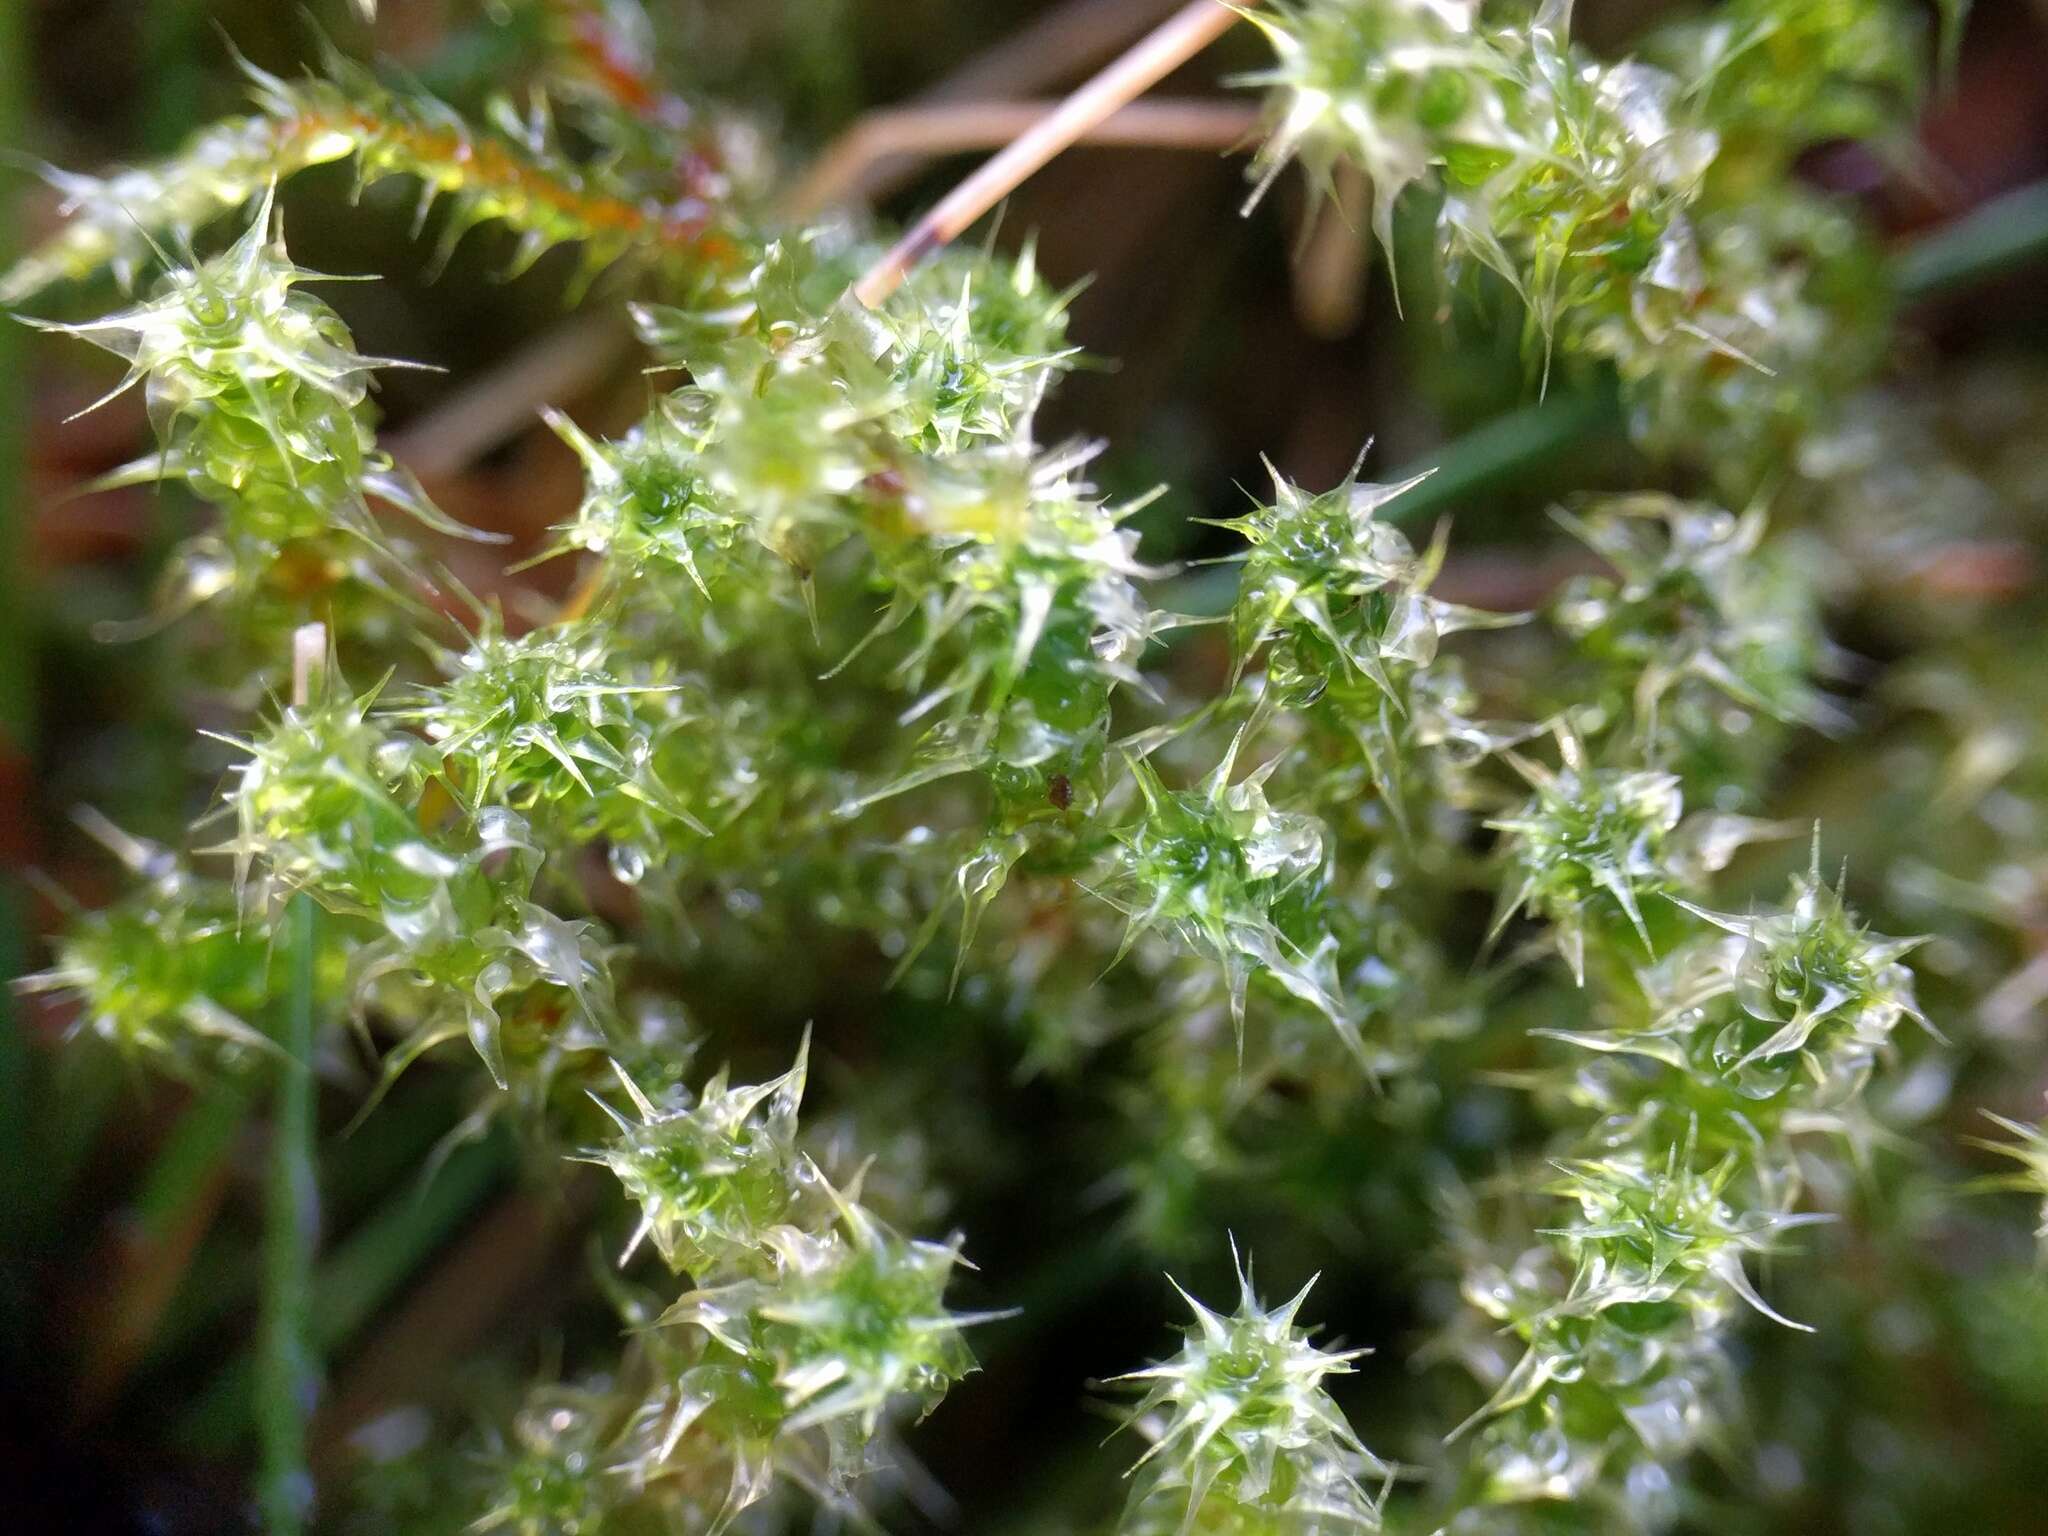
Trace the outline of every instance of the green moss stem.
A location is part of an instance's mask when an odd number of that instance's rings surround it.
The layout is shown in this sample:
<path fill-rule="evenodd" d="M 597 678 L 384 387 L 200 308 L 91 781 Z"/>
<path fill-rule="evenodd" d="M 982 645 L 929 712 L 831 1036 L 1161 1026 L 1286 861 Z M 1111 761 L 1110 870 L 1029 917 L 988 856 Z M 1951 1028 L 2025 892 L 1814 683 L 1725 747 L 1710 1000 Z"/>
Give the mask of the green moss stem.
<path fill-rule="evenodd" d="M 504 1181 L 515 1161 L 515 1147 L 509 1136 L 495 1134 L 457 1148 L 427 1181 L 405 1180 L 319 1265 L 310 1282 L 309 1345 L 315 1357 L 327 1360 L 348 1346 L 382 1307 L 463 1228 L 468 1219 Z M 244 1356 L 230 1363 L 194 1402 L 182 1422 L 180 1436 L 192 1451 L 210 1456 L 231 1454 L 248 1434 L 251 1376 L 263 1367 L 263 1359 Z"/>
<path fill-rule="evenodd" d="M 317 1390 L 317 1360 L 312 1340 L 312 1269 L 318 1235 L 319 1207 L 315 1158 L 316 1086 L 312 1071 L 317 949 L 316 910 L 309 896 L 294 896 L 286 915 L 283 951 L 288 971 L 288 987 L 278 1043 L 284 1054 L 276 1088 L 267 1194 L 261 1330 L 256 1384 L 260 1446 L 259 1495 L 266 1530 L 274 1536 L 295 1536 L 306 1529 L 313 1500 L 307 1460 L 307 1428 Z"/>

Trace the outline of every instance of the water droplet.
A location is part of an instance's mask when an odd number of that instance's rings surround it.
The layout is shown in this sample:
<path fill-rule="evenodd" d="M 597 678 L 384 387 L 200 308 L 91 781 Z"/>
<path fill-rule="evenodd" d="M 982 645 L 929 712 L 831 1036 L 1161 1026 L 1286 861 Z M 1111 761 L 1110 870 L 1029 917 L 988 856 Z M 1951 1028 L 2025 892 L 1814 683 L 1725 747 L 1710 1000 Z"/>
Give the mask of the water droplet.
<path fill-rule="evenodd" d="M 630 843 L 613 843 L 608 849 L 607 860 L 612 876 L 626 886 L 635 886 L 645 878 L 649 865 L 648 853 L 638 845 Z"/>

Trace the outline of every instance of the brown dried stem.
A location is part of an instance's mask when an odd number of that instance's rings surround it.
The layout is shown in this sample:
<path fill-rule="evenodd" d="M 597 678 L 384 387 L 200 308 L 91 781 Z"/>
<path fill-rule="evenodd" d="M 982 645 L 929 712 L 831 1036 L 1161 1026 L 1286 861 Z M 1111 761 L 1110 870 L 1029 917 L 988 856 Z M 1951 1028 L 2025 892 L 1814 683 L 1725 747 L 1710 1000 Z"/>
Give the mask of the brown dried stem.
<path fill-rule="evenodd" d="M 630 328 L 617 313 L 603 312 L 573 318 L 520 349 L 506 361 L 452 395 L 382 446 L 423 481 L 456 474 L 504 440 L 534 425 L 537 406 L 563 402 L 589 388 L 627 355 L 632 343 Z"/>
<path fill-rule="evenodd" d="M 1371 192 L 1362 173 L 1347 160 L 1335 167 L 1333 192 L 1311 211 L 1311 225 L 1294 268 L 1296 314 L 1306 332 L 1323 339 L 1337 339 L 1352 333 L 1361 318 L 1370 250 L 1356 213 L 1367 208 Z"/>
<path fill-rule="evenodd" d="M 1241 11 L 1214 0 L 1193 0 L 1065 99 L 1056 109 L 978 169 L 914 225 L 899 242 L 853 286 L 853 297 L 870 308 L 886 299 L 921 258 L 957 237 L 1019 184 L 1086 133 L 1205 48 L 1239 19 Z"/>
<path fill-rule="evenodd" d="M 1146 29 L 1164 19 L 1182 0 L 1068 0 L 987 48 L 911 100 L 919 105 L 982 99 L 1012 99 L 1037 94 L 1108 61 Z"/>
<path fill-rule="evenodd" d="M 920 160 L 966 150 L 1004 146 L 1037 129 L 1060 108 L 1058 101 L 946 102 L 887 109 L 862 116 L 823 153 L 783 202 L 783 213 L 792 220 L 807 219 L 832 206 L 882 197 L 913 174 Z M 1257 107 L 1229 101 L 1162 99 L 1129 103 L 1078 134 L 1073 142 L 1122 146 L 1226 151 L 1247 141 L 1260 120 Z"/>

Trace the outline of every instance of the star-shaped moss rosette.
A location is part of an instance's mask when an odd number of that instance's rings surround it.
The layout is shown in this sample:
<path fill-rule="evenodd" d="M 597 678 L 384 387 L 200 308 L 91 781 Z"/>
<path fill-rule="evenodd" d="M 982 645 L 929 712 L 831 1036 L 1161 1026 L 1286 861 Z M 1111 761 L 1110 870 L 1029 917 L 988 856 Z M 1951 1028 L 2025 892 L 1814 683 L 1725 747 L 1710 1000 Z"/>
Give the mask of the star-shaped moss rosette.
<path fill-rule="evenodd" d="M 1723 1285 L 1759 1313 L 1788 1327 L 1805 1328 L 1779 1315 L 1759 1296 L 1743 1268 L 1744 1255 L 1769 1253 L 1783 1230 L 1831 1219 L 1824 1214 L 1741 1210 L 1729 1200 L 1729 1189 L 1744 1163 L 1732 1154 L 1701 1170 L 1688 1165 L 1693 1143 L 1688 1138 L 1654 1164 L 1632 1155 L 1577 1160 L 1560 1165 L 1561 1180 L 1550 1190 L 1579 1206 L 1579 1220 L 1554 1231 L 1579 1268 L 1564 1314 L 1598 1312 L 1619 1305 L 1668 1301 L 1706 1277 Z"/>
<path fill-rule="evenodd" d="M 1475 1530 L 1529 1508 L 1569 1510 L 1577 1520 L 1611 1510 L 1619 1529 L 1656 1528 L 1667 1520 L 1672 1468 L 1713 1435 L 1729 1382 L 1724 1333 L 1737 1307 L 1721 1287 L 1695 1288 L 1668 1305 L 1591 1312 L 1559 1305 L 1573 1284 L 1557 1249 L 1525 1249 L 1506 1263 L 1473 1257 L 1460 1287 L 1470 1307 L 1438 1346 L 1471 1367 L 1494 1395 L 1452 1434 L 1455 1441 L 1477 1428 L 1459 1502 Z"/>
<path fill-rule="evenodd" d="M 698 458 L 702 445 L 700 427 L 673 400 L 659 400 L 645 419 L 621 438 L 603 442 L 592 438 L 552 407 L 543 413 L 549 425 L 575 452 L 585 468 L 583 493 L 574 519 L 555 528 L 556 539 L 537 560 L 576 551 L 586 551 L 606 561 L 613 587 L 670 566 L 682 570 L 705 601 L 712 599 L 704 568 L 721 571 L 732 548 L 747 537 L 747 521 L 737 510 L 709 495 Z"/>
<path fill-rule="evenodd" d="M 1492 930 L 1497 934 L 1516 913 L 1526 910 L 1550 924 L 1554 941 L 1579 985 L 1585 985 L 1587 931 L 1604 906 L 1622 915 L 1648 948 L 1650 942 L 1640 903 L 1647 896 L 1666 892 L 1675 884 L 1673 860 L 1666 846 L 1684 811 L 1678 780 L 1672 774 L 1642 768 L 1606 769 L 1592 767 L 1584 744 L 1569 728 L 1556 730 L 1561 762 L 1556 770 L 1513 753 L 1504 754 L 1535 792 L 1517 813 L 1487 823 L 1500 832 L 1510 877 Z"/>
<path fill-rule="evenodd" d="M 1057 293 L 1046 288 L 1038 272 L 1034 245 L 1029 240 L 1013 260 L 989 252 L 952 252 L 913 272 L 885 306 L 869 314 L 875 352 L 890 374 L 897 403 L 888 423 L 899 440 L 922 451 L 952 454 L 976 443 L 1013 442 L 1029 436 L 1029 422 L 1048 389 L 1079 357 L 1080 349 L 1066 343 L 1066 311 L 1079 286 Z"/>
<path fill-rule="evenodd" d="M 1230 621 L 1237 676 L 1258 662 L 1273 700 L 1304 715 L 1362 757 L 1375 791 L 1405 836 L 1411 831 L 1410 800 L 1420 793 L 1455 803 L 1468 798 L 1467 769 L 1521 735 L 1470 718 L 1470 694 L 1453 659 L 1439 654 L 1445 638 L 1460 631 L 1514 626 L 1524 615 L 1489 612 L 1433 598 L 1428 591 L 1442 566 L 1447 529 L 1421 552 L 1380 511 L 1422 482 L 1424 476 L 1386 486 L 1359 481 L 1363 454 L 1343 482 L 1324 493 L 1310 493 L 1272 469 L 1273 501 L 1223 524 L 1249 544 Z"/>
<path fill-rule="evenodd" d="M 1515 66 L 1493 30 L 1480 26 L 1480 0 L 1285 0 L 1266 10 L 1247 12 L 1274 48 L 1275 62 L 1244 81 L 1269 91 L 1269 128 L 1251 169 L 1261 196 L 1288 164 L 1300 159 L 1318 184 L 1327 185 L 1338 160 L 1350 160 L 1364 172 L 1373 189 L 1372 225 L 1385 249 L 1393 251 L 1393 209 L 1403 192 L 1444 166 L 1476 178 L 1537 148 L 1519 112 Z"/>
<path fill-rule="evenodd" d="M 1930 1028 L 1915 998 L 1914 977 L 1903 961 L 1925 938 L 1892 938 L 1872 933 L 1819 874 L 1819 833 L 1816 827 L 1810 868 L 1795 878 L 1781 907 L 1744 915 L 1717 912 L 1680 900 L 1686 909 L 1723 932 L 1732 941 L 1721 947 L 1719 973 L 1701 989 L 1731 996 L 1740 1012 L 1713 1042 L 1716 1061 L 1731 1075 L 1762 1067 L 1784 1071 L 1796 1062 L 1814 1084 L 1851 1085 L 1865 1076 L 1901 1021 L 1910 1018 Z"/>
<path fill-rule="evenodd" d="M 1877 133 L 1888 120 L 1876 102 L 1897 99 L 1919 18 L 1898 0 L 1760 0 L 1651 37 L 1643 57 L 1603 62 L 1568 40 L 1569 3 L 1494 8 L 1469 0 L 1291 0 L 1249 13 L 1274 46 L 1274 66 L 1247 79 L 1269 91 L 1268 136 L 1253 164 L 1261 189 L 1297 157 L 1322 186 L 1340 161 L 1358 167 L 1373 190 L 1373 225 L 1391 255 L 1393 203 L 1417 184 L 1441 193 L 1436 223 L 1441 271 L 1451 283 L 1480 270 L 1498 276 L 1524 304 L 1530 364 L 1547 376 L 1557 356 L 1606 360 L 1621 375 L 1633 436 L 1659 451 L 1694 458 L 1722 482 L 1750 493 L 1814 418 L 1814 394 L 1868 373 L 1880 354 L 1883 304 L 1867 297 L 1882 286 L 1870 246 L 1823 201 L 1796 191 L 1788 173 L 1798 150 L 1823 140 Z M 1857 37 L 1885 38 L 1882 48 L 1858 49 Z"/>
<path fill-rule="evenodd" d="M 1766 520 L 1760 506 L 1740 515 L 1656 494 L 1600 500 L 1579 512 L 1557 511 L 1558 520 L 1612 568 L 1614 574 L 1573 578 L 1553 601 L 1550 616 L 1599 675 L 1617 720 L 1630 723 L 1653 758 L 1683 767 L 1733 762 L 1727 742 L 1753 733 L 1754 715 L 1783 724 L 1840 731 L 1849 719 L 1811 680 L 1832 652 L 1819 625 L 1815 595 L 1807 578 L 1787 552 L 1764 548 Z"/>
<path fill-rule="evenodd" d="M 553 993 L 602 1033 L 613 1014 L 608 942 L 593 923 L 562 918 L 532 899 L 543 856 L 524 818 L 504 807 L 488 806 L 459 826 L 422 825 L 419 790 L 425 781 L 425 742 L 385 731 L 371 717 L 377 694 L 353 695 L 330 676 L 318 698 L 283 710 L 267 728 L 234 744 L 246 754 L 224 799 L 236 832 L 217 852 L 232 854 L 244 891 L 304 892 L 333 912 L 369 922 L 378 931 L 350 957 L 350 989 L 360 1014 L 390 992 L 403 995 L 399 1015 L 414 1020 L 412 1035 L 396 1059 L 402 1065 L 444 1039 L 468 1037 L 501 1087 L 507 1082 L 500 1002 L 538 988 Z"/>
<path fill-rule="evenodd" d="M 1772 1310 L 1748 1277 L 1746 1258 L 1777 1251 L 1784 1231 L 1830 1218 L 1747 1204 L 1755 1142 L 1712 1163 L 1699 1162 L 1689 1133 L 1659 1156 L 1628 1145 L 1554 1165 L 1560 1177 L 1549 1192 L 1572 1203 L 1574 1220 L 1545 1234 L 1554 1246 L 1528 1249 L 1506 1263 L 1472 1256 L 1461 1288 L 1474 1314 L 1455 1325 L 1442 1346 L 1472 1367 L 1492 1393 L 1452 1436 L 1480 1427 L 1461 1503 L 1474 1513 L 1563 1503 L 1610 1512 L 1623 1529 L 1659 1528 L 1670 1520 L 1674 1470 L 1686 1456 L 1713 1439 L 1731 1408 L 1730 1329 L 1745 1307 L 1789 1328 L 1812 1331 Z"/>
<path fill-rule="evenodd" d="M 1610 351 L 1641 328 L 1648 293 L 1696 287 L 1699 259 L 1685 211 L 1716 149 L 1715 136 L 1683 113 L 1678 80 L 1641 63 L 1599 64 L 1572 48 L 1566 36 L 1568 5 L 1542 5 L 1533 19 L 1491 20 L 1474 0 L 1304 0 L 1256 17 L 1276 49 L 1275 67 L 1250 78 L 1273 93 L 1272 128 L 1253 168 L 1262 185 L 1297 156 L 1323 181 L 1339 159 L 1356 164 L 1374 186 L 1374 226 L 1391 254 L 1393 203 L 1410 186 L 1431 178 L 1444 190 L 1438 228 L 1449 267 L 1475 263 L 1496 272 L 1522 296 L 1545 350 L 1558 336 L 1570 345 Z"/>
<path fill-rule="evenodd" d="M 641 1218 L 620 1259 L 623 1265 L 648 1238 L 671 1270 L 702 1277 L 731 1271 L 767 1244 L 771 1229 L 787 1220 L 804 1190 L 814 1182 L 796 1149 L 797 1116 L 806 1078 L 808 1031 L 793 1065 L 784 1075 L 757 1085 L 732 1087 L 722 1069 L 693 1097 L 658 1105 L 620 1068 L 616 1073 L 632 1113 L 630 1117 L 599 1098 L 617 1133 L 606 1145 L 583 1154 L 584 1159 L 608 1168 L 641 1210 Z"/>
<path fill-rule="evenodd" d="M 1283 930 L 1277 914 L 1302 908 L 1298 890 L 1328 879 L 1324 830 L 1314 818 L 1273 808 L 1262 788 L 1277 760 L 1232 783 L 1241 735 L 1199 789 L 1169 790 L 1148 762 L 1135 758 L 1129 766 L 1141 800 L 1133 818 L 1117 830 L 1102 873 L 1090 888 L 1128 918 L 1119 958 L 1148 933 L 1157 932 L 1222 967 L 1241 1043 L 1245 996 L 1252 977 L 1262 975 L 1325 1016 L 1363 1059 L 1355 1024 L 1338 995 L 1334 964 L 1335 940 L 1326 934 L 1306 941 Z"/>
<path fill-rule="evenodd" d="M 467 647 L 439 655 L 446 681 L 425 688 L 388 716 L 421 729 L 438 761 L 438 782 L 472 816 L 488 805 L 512 810 L 525 817 L 545 846 L 563 852 L 602 843 L 619 878 L 629 886 L 700 843 L 745 809 L 759 787 L 758 759 L 771 748 L 754 729 L 757 700 L 719 701 L 701 676 L 680 670 L 665 656 L 637 659 L 629 630 L 608 613 L 508 636 L 497 614 L 486 611 Z"/>
<path fill-rule="evenodd" d="M 621 1456 L 615 1426 L 616 1403 L 603 1382 L 583 1387 L 558 1386 L 536 1393 L 513 1414 L 505 1431 L 493 1436 L 475 1457 L 478 1483 L 487 1490 L 484 1509 L 466 1528 L 477 1533 L 502 1532 L 506 1536 L 595 1536 L 612 1527 L 632 1490 L 636 1468 Z"/>
<path fill-rule="evenodd" d="M 2016 1169 L 1980 1181 L 1981 1188 L 2021 1192 L 2040 1200 L 2040 1221 L 2035 1233 L 2044 1262 L 2048 1262 L 2048 1128 L 2023 1123 L 1987 1110 L 1984 1115 L 2005 1134 L 2005 1140 L 1973 1139 L 1973 1144 L 2018 1164 Z"/>
<path fill-rule="evenodd" d="M 1689 81 L 1724 140 L 1724 155 L 1742 164 L 1742 175 L 1755 177 L 1757 160 L 1779 170 L 1818 142 L 1891 140 L 1919 106 L 1929 77 L 1926 16 L 1915 8 L 1887 0 L 1734 0 L 1708 15 L 1663 27 L 1646 40 L 1649 57 L 1678 78 Z M 1945 28 L 1954 29 L 1962 5 L 1941 0 Z"/>
<path fill-rule="evenodd" d="M 1171 1531 L 1304 1533 L 1379 1530 L 1381 1502 L 1395 1470 L 1365 1448 L 1322 1383 L 1331 1375 L 1347 1373 L 1364 1349 L 1326 1351 L 1312 1344 L 1312 1330 L 1295 1322 L 1314 1280 L 1283 1304 L 1268 1310 L 1256 1298 L 1248 1267 L 1239 1265 L 1239 1305 L 1230 1315 L 1215 1312 L 1174 1284 L 1196 1318 L 1175 1358 L 1115 1379 L 1143 1393 L 1124 1421 L 1150 1443 L 1131 1475 L 1134 1481 L 1120 1529 L 1130 1534 Z"/>
<path fill-rule="evenodd" d="M 663 1325 L 697 1329 L 707 1341 L 702 1360 L 679 1381 L 671 1444 L 697 1423 L 731 1443 L 736 1464 L 771 1464 L 782 1450 L 801 1457 L 809 1441 L 821 1441 L 825 1480 L 841 1491 L 873 1464 L 873 1444 L 887 1417 L 904 1412 L 921 1418 L 975 1365 L 962 1330 L 997 1315 L 949 1312 L 944 1293 L 962 1260 L 958 1238 L 942 1243 L 903 1238 L 848 1196 L 828 1190 L 838 1215 L 834 1225 L 812 1232 L 789 1224 L 769 1229 L 751 1274 L 682 1296 L 662 1317 Z M 827 1188 L 813 1167 L 810 1177 Z"/>
<path fill-rule="evenodd" d="M 85 829 L 124 864 L 133 885 L 110 905 L 91 911 L 73 911 L 49 967 L 13 981 L 15 992 L 65 999 L 78 1010 L 70 1032 L 96 1038 L 130 1061 L 147 1062 L 197 1082 L 210 1074 L 241 1072 L 276 1049 L 263 1029 L 272 985 L 271 944 L 264 929 L 248 921 L 229 883 L 200 875 L 170 849 L 127 833 L 95 813 L 80 813 Z M 339 952 L 323 955 L 322 981 L 330 992 L 339 981 Z"/>
<path fill-rule="evenodd" d="M 999 838 L 1037 821 L 1057 821 L 1077 797 L 1086 809 L 1101 796 L 1112 694 L 1120 687 L 1148 688 L 1138 660 L 1163 621 L 1145 604 L 1135 583 L 1156 573 L 1136 560 L 1137 534 L 1126 523 L 1143 502 L 1110 505 L 1080 477 L 1093 450 L 1079 447 L 1036 454 L 1027 447 L 999 447 L 920 461 L 909 467 L 895 508 L 868 536 L 896 596 L 861 647 L 866 648 L 902 632 L 903 650 L 886 677 L 908 700 L 898 723 L 930 722 L 913 742 L 905 769 L 843 807 L 845 814 L 962 771 L 984 773 L 996 795 L 993 831 Z"/>
<path fill-rule="evenodd" d="M 169 262 L 151 298 L 128 310 L 76 325 L 34 321 L 42 329 L 78 337 L 128 360 L 128 372 L 106 400 L 141 385 L 160 450 L 102 479 L 103 487 L 180 481 L 219 515 L 216 529 L 181 542 L 159 580 L 157 623 L 231 592 L 252 600 L 268 586 L 315 592 L 354 578 L 394 593 L 415 585 L 369 508 L 372 499 L 397 507 L 423 525 L 451 535 L 471 535 L 434 508 L 414 479 L 376 447 L 368 395 L 373 369 L 396 365 L 357 353 L 339 315 L 302 288 L 323 278 L 289 260 L 266 196 L 245 232 L 226 252 L 205 261 Z"/>
<path fill-rule="evenodd" d="M 1319 495 L 1290 482 L 1269 464 L 1274 501 L 1221 525 L 1241 534 L 1249 545 L 1231 621 L 1238 669 L 1264 654 L 1269 676 L 1289 697 L 1312 698 L 1348 680 L 1369 684 L 1402 711 L 1407 677 L 1435 660 L 1443 638 L 1463 630 L 1515 624 L 1521 615 L 1491 613 L 1430 597 L 1427 590 L 1443 565 L 1442 539 L 1419 554 L 1405 533 L 1376 514 L 1428 477 L 1380 486 L 1358 480 L 1363 459 L 1340 485 Z"/>

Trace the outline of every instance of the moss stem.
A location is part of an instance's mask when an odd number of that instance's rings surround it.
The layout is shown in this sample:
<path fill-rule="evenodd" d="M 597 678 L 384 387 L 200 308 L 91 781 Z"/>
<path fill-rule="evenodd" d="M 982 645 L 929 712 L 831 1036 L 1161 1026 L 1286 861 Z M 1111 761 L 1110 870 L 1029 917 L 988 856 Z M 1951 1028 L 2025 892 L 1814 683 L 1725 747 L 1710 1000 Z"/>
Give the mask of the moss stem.
<path fill-rule="evenodd" d="M 266 1530 L 274 1536 L 294 1536 L 308 1528 L 313 1492 L 307 1462 L 307 1429 L 317 1391 L 317 1361 L 311 1338 L 311 1276 L 320 1220 L 315 1161 L 316 1089 L 311 1066 L 314 1033 L 317 914 L 311 898 L 302 893 L 292 897 L 286 916 L 284 953 L 290 976 L 278 1043 L 284 1054 L 277 1081 L 267 1195 L 259 1367 L 256 1384 L 260 1443 L 259 1498 Z"/>
<path fill-rule="evenodd" d="M 921 259 L 959 236 L 1010 191 L 1106 118 L 1204 49 L 1239 19 L 1240 10 L 1213 0 L 1193 0 L 1061 102 L 1057 108 L 1011 142 L 932 208 L 854 285 L 853 296 L 870 309 L 886 300 Z"/>

